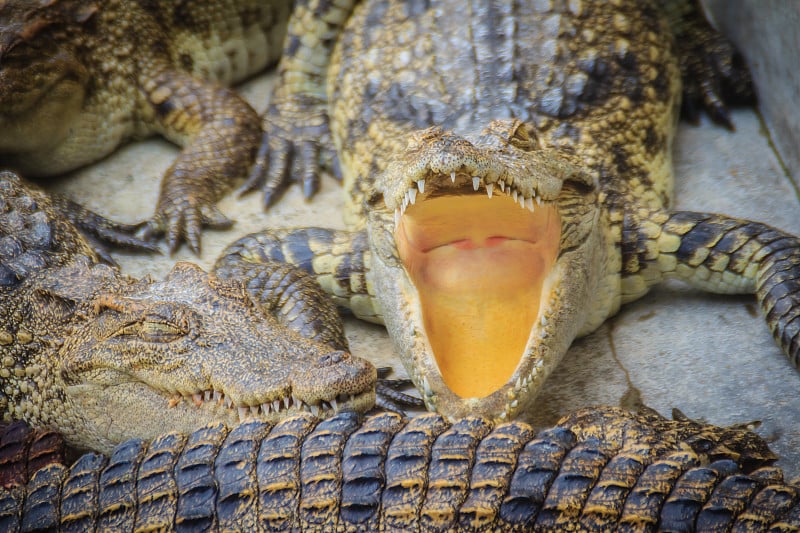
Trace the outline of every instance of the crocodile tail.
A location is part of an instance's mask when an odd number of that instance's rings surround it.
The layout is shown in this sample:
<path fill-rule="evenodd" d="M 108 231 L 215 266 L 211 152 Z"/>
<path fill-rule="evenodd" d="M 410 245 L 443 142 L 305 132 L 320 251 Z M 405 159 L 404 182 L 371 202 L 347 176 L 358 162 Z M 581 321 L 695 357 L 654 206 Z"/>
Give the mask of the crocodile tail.
<path fill-rule="evenodd" d="M 259 265 L 268 270 L 283 268 L 282 263 L 293 265 L 310 274 L 338 306 L 351 312 L 360 319 L 376 323 L 382 323 L 382 317 L 374 300 L 369 274 L 371 256 L 366 231 L 348 231 L 317 228 L 267 230 L 246 236 L 233 243 L 222 253 L 215 266 L 218 274 L 233 277 L 235 272 L 248 269 L 250 265 Z M 251 280 L 247 283 L 251 290 L 265 291 L 265 284 Z M 279 290 L 272 297 L 284 298 L 289 297 Z"/>
<path fill-rule="evenodd" d="M 203 529 L 365 531 L 375 530 L 500 531 L 618 530 L 731 531 L 793 530 L 800 526 L 800 486 L 784 483 L 780 469 L 768 466 L 745 472 L 731 457 L 712 461 L 679 441 L 658 450 L 641 437 L 650 426 L 626 433 L 633 442 L 579 435 L 581 430 L 564 423 L 536 434 L 527 424 L 516 422 L 495 425 L 480 417 L 468 417 L 452 424 L 433 413 L 407 420 L 390 412 L 363 419 L 350 411 L 320 422 L 309 416 L 292 417 L 272 425 L 259 421 L 249 421 L 229 430 L 219 423 L 202 428 L 189 435 L 167 434 L 146 445 L 137 440 L 121 444 L 109 458 L 93 453 L 80 458 L 71 468 L 53 464 L 37 472 L 25 488 L 0 491 L 0 531 L 39 530 L 198 530 Z M 618 418 L 608 418 L 611 434 Z"/>
<path fill-rule="evenodd" d="M 0 433 L 0 486 L 7 488 L 26 484 L 34 472 L 51 463 L 63 463 L 65 459 L 65 444 L 62 436 L 55 431 L 42 429 L 32 429 L 24 421 L 16 421 L 4 427 Z"/>

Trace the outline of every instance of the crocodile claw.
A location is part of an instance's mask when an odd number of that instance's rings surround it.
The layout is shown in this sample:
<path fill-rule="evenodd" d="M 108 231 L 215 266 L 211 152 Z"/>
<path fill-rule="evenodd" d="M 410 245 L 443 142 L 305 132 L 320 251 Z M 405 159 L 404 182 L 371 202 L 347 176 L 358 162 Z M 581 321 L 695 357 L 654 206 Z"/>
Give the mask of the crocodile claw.
<path fill-rule="evenodd" d="M 150 220 L 139 225 L 137 235 L 140 239 L 149 240 L 164 236 L 170 254 L 174 253 L 184 239 L 191 251 L 196 255 L 201 255 L 201 235 L 203 226 L 218 229 L 226 229 L 231 227 L 234 222 L 223 214 L 216 206 L 210 204 L 200 205 L 188 199 L 184 199 L 178 204 L 172 204 L 166 208 L 162 209 Z"/>
<path fill-rule="evenodd" d="M 690 122 L 696 124 L 699 120 L 700 112 L 704 109 L 712 121 L 723 126 L 732 131 L 734 127 L 728 108 L 729 105 L 749 105 L 754 103 L 755 95 L 749 71 L 740 53 L 718 32 L 709 24 L 698 5 L 694 4 L 683 21 L 677 25 L 678 31 L 676 38 L 683 84 L 682 114 Z"/>
<path fill-rule="evenodd" d="M 392 367 L 377 367 L 378 378 L 376 386 L 376 406 L 389 411 L 393 411 L 405 415 L 404 408 L 417 409 L 424 409 L 424 401 L 420 398 L 403 392 L 398 389 L 409 387 L 413 387 L 412 381 L 406 378 L 402 379 L 388 379 L 387 377 L 392 371 Z"/>
<path fill-rule="evenodd" d="M 120 223 L 107 218 L 92 211 L 73 201 L 57 195 L 53 195 L 53 204 L 60 213 L 78 228 L 94 251 L 103 262 L 112 265 L 117 265 L 110 253 L 108 248 L 119 248 L 148 253 L 161 253 L 159 247 L 149 239 L 138 234 L 137 231 L 141 225 Z"/>
<path fill-rule="evenodd" d="M 252 170 L 247 180 L 238 191 L 239 196 L 262 188 L 264 209 L 268 209 L 278 201 L 289 185 L 295 182 L 300 184 L 305 200 L 311 199 L 319 189 L 320 177 L 323 165 L 335 168 L 333 151 L 322 147 L 331 145 L 327 119 L 323 111 L 307 110 L 303 109 L 302 113 L 293 110 L 302 106 L 290 101 L 283 104 L 271 106 L 265 116 L 264 131 Z M 302 120 L 291 119 L 298 113 L 304 115 Z"/>

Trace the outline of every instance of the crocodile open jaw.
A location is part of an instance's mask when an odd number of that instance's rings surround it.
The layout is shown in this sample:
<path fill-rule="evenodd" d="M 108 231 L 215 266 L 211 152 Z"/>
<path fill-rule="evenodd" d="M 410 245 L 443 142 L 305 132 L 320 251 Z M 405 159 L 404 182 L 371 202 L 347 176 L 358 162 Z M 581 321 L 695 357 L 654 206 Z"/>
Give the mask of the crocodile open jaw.
<path fill-rule="evenodd" d="M 449 177 L 439 176 L 426 182 L 421 180 L 411 187 L 396 215 L 395 239 L 401 260 L 419 295 L 424 327 L 443 380 L 452 392 L 463 398 L 480 398 L 488 396 L 509 382 L 524 355 L 534 325 L 539 318 L 545 281 L 557 259 L 561 234 L 561 224 L 556 203 L 541 201 L 535 194 L 526 197 L 504 183 L 484 183 L 481 178 L 454 173 Z"/>

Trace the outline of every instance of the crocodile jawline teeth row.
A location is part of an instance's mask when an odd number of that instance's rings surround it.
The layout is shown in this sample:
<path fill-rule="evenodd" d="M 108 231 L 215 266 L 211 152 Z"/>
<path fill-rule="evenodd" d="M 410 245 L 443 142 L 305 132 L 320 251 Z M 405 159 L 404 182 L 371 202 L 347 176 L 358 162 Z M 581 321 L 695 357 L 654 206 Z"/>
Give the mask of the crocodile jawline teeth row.
<path fill-rule="evenodd" d="M 484 187 L 489 200 L 495 195 L 495 186 L 499 187 L 501 193 L 511 197 L 521 208 L 526 209 L 533 213 L 535 210 L 535 206 L 541 206 L 542 202 L 541 198 L 534 189 L 530 196 L 525 196 L 512 184 L 506 184 L 504 180 L 499 180 L 494 183 L 486 183 Z M 425 179 L 421 179 L 414 182 L 405 192 L 400 207 L 395 209 L 394 217 L 396 226 L 399 222 L 400 217 L 406 213 L 405 212 L 409 205 L 414 205 L 417 200 L 418 194 L 424 194 L 426 186 Z M 483 181 L 479 176 L 466 177 L 471 180 L 474 191 L 478 191 Z M 456 172 L 451 172 L 450 177 L 451 182 L 455 183 L 457 175 Z"/>
<path fill-rule="evenodd" d="M 217 390 L 211 389 L 191 394 L 174 393 L 169 399 L 169 408 L 175 407 L 185 400 L 192 403 L 197 407 L 201 407 L 207 402 L 212 402 L 218 406 L 222 406 L 231 410 L 236 409 L 240 421 L 261 416 L 267 416 L 289 410 L 310 412 L 316 416 L 333 414 L 339 411 L 340 407 L 353 404 L 360 395 L 346 394 L 341 394 L 331 400 L 320 400 L 319 402 L 309 403 L 292 395 L 254 405 L 238 405 L 228 396 Z"/>

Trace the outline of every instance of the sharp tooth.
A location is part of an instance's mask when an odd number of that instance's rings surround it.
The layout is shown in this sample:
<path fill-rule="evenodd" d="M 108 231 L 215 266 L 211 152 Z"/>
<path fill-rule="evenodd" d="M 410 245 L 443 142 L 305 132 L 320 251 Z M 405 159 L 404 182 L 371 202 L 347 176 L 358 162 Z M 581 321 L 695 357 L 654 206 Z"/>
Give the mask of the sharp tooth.
<path fill-rule="evenodd" d="M 271 411 L 271 405 L 269 402 L 265 402 L 260 405 L 262 414 L 267 415 L 269 415 Z"/>
<path fill-rule="evenodd" d="M 455 171 L 451 171 L 450 178 L 451 178 L 451 182 L 454 183 L 456 179 L 456 175 Z"/>
<path fill-rule="evenodd" d="M 406 194 L 404 196 L 402 204 L 402 210 L 405 211 L 408 205 L 409 201 L 409 197 L 407 191 Z"/>
<path fill-rule="evenodd" d="M 477 191 L 479 187 L 480 183 L 480 177 L 475 176 L 475 177 L 472 178 L 472 182 L 474 191 Z"/>
<path fill-rule="evenodd" d="M 214 390 L 212 394 L 212 395 L 214 402 L 219 403 L 221 403 L 222 398 L 222 394 L 218 391 Z"/>
<path fill-rule="evenodd" d="M 229 408 L 233 408 L 234 404 L 231 398 L 230 397 L 226 397 L 225 399 L 227 407 Z"/>
<path fill-rule="evenodd" d="M 281 408 L 281 403 L 280 399 L 277 399 L 272 402 L 272 410 L 277 413 Z M 284 403 L 288 403 L 285 397 L 284 399 Z"/>
<path fill-rule="evenodd" d="M 417 192 L 417 190 L 413 188 L 409 188 L 408 193 L 409 200 L 412 205 L 415 203 Z"/>
<path fill-rule="evenodd" d="M 283 399 L 283 403 L 284 409 L 289 409 L 289 408 L 291 404 L 291 399 L 289 396 L 285 396 Z"/>
<path fill-rule="evenodd" d="M 318 406 L 313 404 L 309 404 L 309 407 L 313 415 L 318 417 L 320 412 L 319 408 Z"/>
<path fill-rule="evenodd" d="M 196 393 L 192 395 L 192 399 L 194 404 L 199 407 L 203 404 L 203 398 L 201 393 Z"/>
<path fill-rule="evenodd" d="M 425 184 L 425 180 L 423 179 L 421 179 L 416 182 L 420 193 L 424 193 Z"/>
<path fill-rule="evenodd" d="M 320 401 L 320 408 L 323 413 L 326 411 L 332 410 L 328 402 L 324 401 Z"/>
<path fill-rule="evenodd" d="M 401 217 L 400 211 L 399 209 L 395 209 L 394 214 L 394 223 L 396 227 L 399 225 L 400 215 Z"/>
<path fill-rule="evenodd" d="M 210 402 L 212 394 L 211 390 L 205 390 L 204 393 L 204 401 L 208 402 L 209 400 Z"/>
<path fill-rule="evenodd" d="M 521 194 L 518 199 L 519 201 L 520 207 L 523 208 L 525 207 L 525 199 Z"/>
<path fill-rule="evenodd" d="M 514 202 L 516 202 L 518 197 L 518 192 L 515 190 L 513 190 L 512 193 L 512 198 Z"/>
<path fill-rule="evenodd" d="M 257 405 L 252 405 L 254 406 L 250 406 L 250 412 L 254 417 L 258 415 L 259 413 L 259 406 Z"/>
<path fill-rule="evenodd" d="M 244 421 L 247 417 L 250 410 L 246 407 L 238 407 L 238 414 L 239 420 L 240 422 Z"/>
<path fill-rule="evenodd" d="M 332 411 L 338 411 L 338 403 L 336 399 L 335 398 L 330 401 L 331 408 L 334 410 Z"/>
<path fill-rule="evenodd" d="M 540 197 L 536 196 L 538 197 L 535 197 L 536 203 L 540 206 L 542 202 L 540 198 Z"/>
<path fill-rule="evenodd" d="M 500 188 L 502 192 L 505 192 L 505 182 L 502 180 L 500 180 L 499 183 Z"/>
<path fill-rule="evenodd" d="M 182 401 L 182 397 L 179 393 L 175 393 L 170 399 L 168 404 L 170 408 L 174 408 L 175 407 Z"/>
<path fill-rule="evenodd" d="M 534 210 L 533 199 L 529 197 L 529 198 L 526 199 L 525 204 L 528 210 L 532 212 L 534 212 Z"/>
<path fill-rule="evenodd" d="M 486 185 L 486 189 L 488 197 L 491 199 L 493 194 L 493 183 L 492 185 L 491 183 Z"/>

